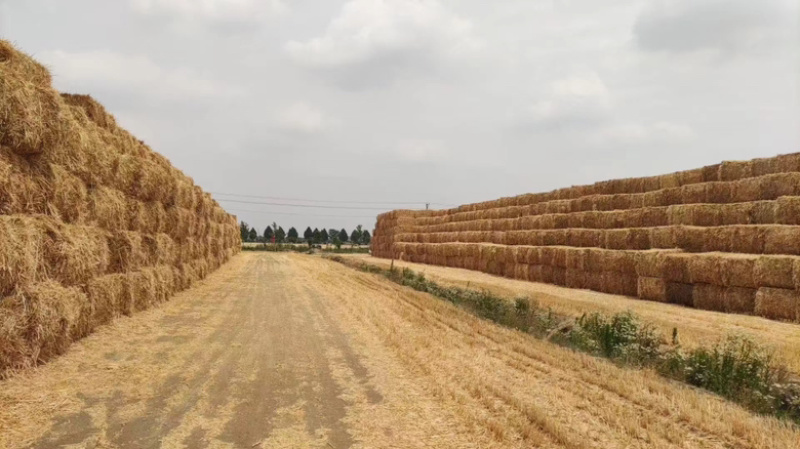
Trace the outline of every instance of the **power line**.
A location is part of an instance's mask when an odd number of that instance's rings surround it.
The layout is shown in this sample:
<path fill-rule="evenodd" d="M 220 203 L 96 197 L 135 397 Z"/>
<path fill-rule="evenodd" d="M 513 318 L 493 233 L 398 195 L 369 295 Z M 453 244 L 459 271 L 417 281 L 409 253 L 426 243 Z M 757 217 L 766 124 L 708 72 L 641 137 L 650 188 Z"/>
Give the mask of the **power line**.
<path fill-rule="evenodd" d="M 336 209 L 363 210 L 375 210 L 386 211 L 391 210 L 391 207 L 382 208 L 346 206 L 334 206 L 314 205 L 292 204 L 281 203 L 265 202 L 258 202 L 238 200 L 228 199 L 217 199 L 217 201 L 221 201 L 245 204 L 255 204 L 262 205 L 283 206 L 292 207 L 313 208 Z"/>
<path fill-rule="evenodd" d="M 339 215 L 317 214 L 296 213 L 288 212 L 264 211 L 245 210 L 233 209 L 227 209 L 231 212 L 248 213 L 255 213 L 275 215 L 282 215 L 305 216 L 324 217 L 347 218 L 377 218 L 373 215 L 369 216 L 347 215 Z"/>
<path fill-rule="evenodd" d="M 425 201 L 411 202 L 383 201 L 352 201 L 330 200 L 316 200 L 312 199 L 290 198 L 280 197 L 264 196 L 216 192 L 209 192 L 215 195 L 219 195 L 239 197 L 288 201 L 295 201 L 319 203 L 350 204 L 389 204 L 412 205 L 418 205 L 425 204 Z M 433 204 L 441 204 L 439 203 L 430 203 Z"/>

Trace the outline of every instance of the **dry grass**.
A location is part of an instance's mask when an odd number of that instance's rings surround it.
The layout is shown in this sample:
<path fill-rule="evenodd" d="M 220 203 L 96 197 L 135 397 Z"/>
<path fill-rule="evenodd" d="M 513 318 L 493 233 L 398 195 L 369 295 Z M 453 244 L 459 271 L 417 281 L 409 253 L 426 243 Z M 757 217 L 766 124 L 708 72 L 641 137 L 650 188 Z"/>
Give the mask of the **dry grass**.
<path fill-rule="evenodd" d="M 647 322 L 655 324 L 666 335 L 671 335 L 673 328 L 677 328 L 681 343 L 691 348 L 719 340 L 730 334 L 741 334 L 750 336 L 753 340 L 774 350 L 779 359 L 795 373 L 800 374 L 800 354 L 795 346 L 800 339 L 800 325 L 777 322 L 758 317 L 729 314 L 688 308 L 673 304 L 639 300 L 632 298 L 583 290 L 577 290 L 550 285 L 509 279 L 469 270 L 419 264 L 395 260 L 395 266 L 408 267 L 427 276 L 440 284 L 484 289 L 509 299 L 522 296 L 534 298 L 543 307 L 549 307 L 558 313 L 576 317 L 595 311 L 613 314 L 630 310 Z M 363 262 L 383 267 L 391 266 L 390 260 L 360 255 L 343 255 Z"/>

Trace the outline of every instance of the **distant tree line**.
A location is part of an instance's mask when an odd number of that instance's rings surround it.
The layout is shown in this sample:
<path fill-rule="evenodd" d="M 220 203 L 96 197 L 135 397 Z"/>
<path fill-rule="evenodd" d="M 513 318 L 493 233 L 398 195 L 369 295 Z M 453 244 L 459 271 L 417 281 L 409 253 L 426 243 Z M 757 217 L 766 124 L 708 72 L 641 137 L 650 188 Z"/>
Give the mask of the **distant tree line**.
<path fill-rule="evenodd" d="M 290 243 L 305 243 L 310 246 L 316 244 L 332 244 L 338 247 L 346 243 L 357 245 L 369 245 L 371 241 L 370 231 L 363 229 L 363 225 L 358 225 L 350 234 L 343 228 L 340 230 L 332 229 L 322 229 L 307 227 L 301 239 L 296 228 L 292 227 L 287 232 L 275 222 L 265 228 L 263 233 L 259 233 L 254 227 L 250 227 L 245 221 L 240 222 L 240 233 L 243 242 Z"/>

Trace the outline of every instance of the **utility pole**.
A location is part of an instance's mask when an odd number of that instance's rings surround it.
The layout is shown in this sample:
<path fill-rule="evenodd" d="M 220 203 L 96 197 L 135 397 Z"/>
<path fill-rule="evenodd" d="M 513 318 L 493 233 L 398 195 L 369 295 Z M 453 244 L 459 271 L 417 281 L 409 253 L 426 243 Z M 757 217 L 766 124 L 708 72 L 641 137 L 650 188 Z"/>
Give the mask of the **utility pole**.
<path fill-rule="evenodd" d="M 429 210 L 430 203 L 426 203 L 426 210 Z"/>

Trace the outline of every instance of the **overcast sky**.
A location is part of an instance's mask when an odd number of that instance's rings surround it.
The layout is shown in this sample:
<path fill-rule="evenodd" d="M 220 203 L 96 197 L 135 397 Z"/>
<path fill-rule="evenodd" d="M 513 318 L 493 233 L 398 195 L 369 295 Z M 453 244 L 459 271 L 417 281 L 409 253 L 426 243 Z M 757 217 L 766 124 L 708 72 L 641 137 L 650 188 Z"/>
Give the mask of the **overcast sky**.
<path fill-rule="evenodd" d="M 53 73 L 57 90 L 90 94 L 102 102 L 121 124 L 172 161 L 207 191 L 284 198 L 382 203 L 348 205 L 367 209 L 311 208 L 220 202 L 231 212 L 260 229 L 275 220 L 284 227 L 352 227 L 360 223 L 372 230 L 376 208 L 392 209 L 390 202 L 426 202 L 455 205 L 621 177 L 653 175 L 734 159 L 746 159 L 800 151 L 800 40 L 798 0 L 358 0 L 0 0 L 0 35 L 46 64 Z M 255 203 L 285 201 L 238 197 Z M 302 203 L 339 207 L 342 203 Z"/>

